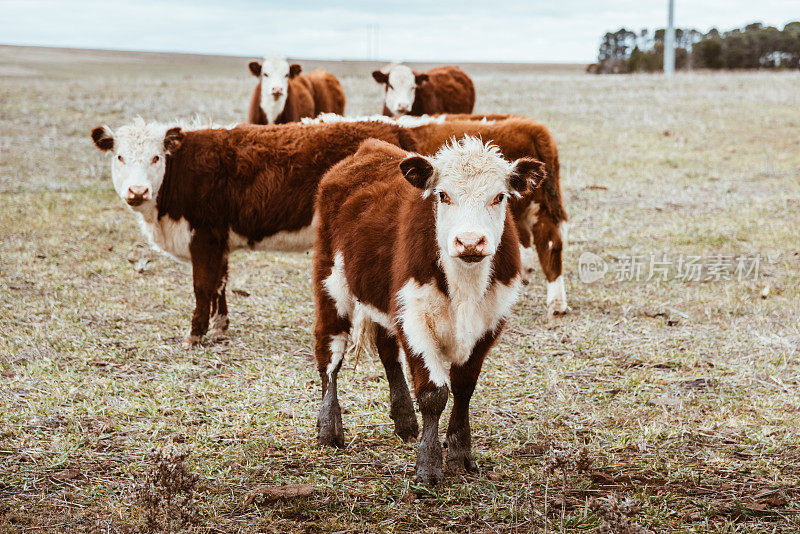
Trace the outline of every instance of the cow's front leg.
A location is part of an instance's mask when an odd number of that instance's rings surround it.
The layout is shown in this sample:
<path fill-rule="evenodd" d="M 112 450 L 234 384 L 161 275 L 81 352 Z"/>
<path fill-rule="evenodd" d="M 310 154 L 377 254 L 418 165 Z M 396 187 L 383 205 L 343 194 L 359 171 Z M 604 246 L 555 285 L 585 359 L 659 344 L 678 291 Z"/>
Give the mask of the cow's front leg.
<path fill-rule="evenodd" d="M 226 256 L 223 261 L 218 278 L 217 287 L 212 298 L 211 321 L 211 328 L 209 333 L 212 341 L 217 342 L 227 339 L 227 333 L 229 325 L 228 311 L 226 297 L 226 288 L 228 277 L 228 261 Z"/>
<path fill-rule="evenodd" d="M 193 282 L 195 297 L 195 308 L 192 319 L 191 329 L 183 341 L 184 346 L 188 347 L 198 344 L 208 329 L 211 305 L 219 284 L 219 277 L 224 259 L 226 242 L 207 229 L 197 229 L 190 244 L 190 249 L 193 272 Z"/>
<path fill-rule="evenodd" d="M 405 346 L 406 353 L 411 370 L 417 400 L 423 423 L 422 435 L 419 443 L 416 467 L 416 482 L 431 485 L 436 485 L 444 479 L 443 468 L 442 446 L 438 434 L 440 417 L 446 406 L 449 394 L 449 389 L 446 383 L 447 372 L 438 355 L 422 356 L 413 353 Z"/>
<path fill-rule="evenodd" d="M 454 398 L 454 403 L 449 422 L 447 433 L 447 469 L 456 473 L 476 472 L 478 467 L 473 457 L 471 443 L 471 430 L 469 416 L 469 404 L 477 382 L 485 356 L 496 338 L 496 335 L 489 333 L 476 344 L 469 359 L 464 365 L 451 367 L 450 374 L 451 385 Z"/>

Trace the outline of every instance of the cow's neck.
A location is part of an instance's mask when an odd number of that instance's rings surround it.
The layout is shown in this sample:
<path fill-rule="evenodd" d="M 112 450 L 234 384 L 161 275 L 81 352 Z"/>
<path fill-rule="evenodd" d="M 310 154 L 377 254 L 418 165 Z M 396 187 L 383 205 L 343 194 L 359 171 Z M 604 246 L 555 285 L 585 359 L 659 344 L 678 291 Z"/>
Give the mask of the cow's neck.
<path fill-rule="evenodd" d="M 485 295 L 490 284 L 492 272 L 492 258 L 484 258 L 480 263 L 474 264 L 466 263 L 459 259 L 450 257 L 446 252 L 440 250 L 439 265 L 443 272 L 447 284 L 449 296 L 453 302 L 462 305 L 477 305 Z"/>

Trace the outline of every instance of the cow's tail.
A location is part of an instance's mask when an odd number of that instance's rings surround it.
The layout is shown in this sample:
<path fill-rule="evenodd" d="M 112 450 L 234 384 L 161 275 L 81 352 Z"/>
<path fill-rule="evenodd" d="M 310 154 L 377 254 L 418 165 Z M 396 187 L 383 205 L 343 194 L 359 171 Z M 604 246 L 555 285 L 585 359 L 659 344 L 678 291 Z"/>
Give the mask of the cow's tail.
<path fill-rule="evenodd" d="M 376 342 L 377 330 L 376 324 L 371 317 L 365 306 L 357 303 L 353 312 L 351 336 L 353 342 L 351 346 L 352 357 L 357 365 L 361 355 L 378 355 Z"/>

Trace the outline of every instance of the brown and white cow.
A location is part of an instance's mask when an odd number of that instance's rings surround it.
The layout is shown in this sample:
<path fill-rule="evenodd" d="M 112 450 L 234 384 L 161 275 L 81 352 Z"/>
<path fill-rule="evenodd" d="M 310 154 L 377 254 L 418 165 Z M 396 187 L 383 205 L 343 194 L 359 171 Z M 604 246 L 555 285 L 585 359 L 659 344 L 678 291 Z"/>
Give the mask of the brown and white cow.
<path fill-rule="evenodd" d="M 534 187 L 544 172 L 544 164 L 526 157 L 509 164 L 496 147 L 468 137 L 440 149 L 433 158 L 410 154 L 392 145 L 375 139 L 364 142 L 356 154 L 335 165 L 322 180 L 317 201 L 318 226 L 314 257 L 314 288 L 316 305 L 315 354 L 322 381 L 323 399 L 319 414 L 318 440 L 321 445 L 343 446 L 344 440 L 336 381 L 351 334 L 357 344 L 376 347 L 390 382 L 391 414 L 397 434 L 405 439 L 416 437 L 419 428 L 398 357 L 401 348 L 408 362 L 423 423 L 416 468 L 418 481 L 435 485 L 443 479 L 442 448 L 438 436 L 439 421 L 452 387 L 454 404 L 447 432 L 447 464 L 456 471 L 476 471 L 471 448 L 469 404 L 484 358 L 497 339 L 518 296 L 521 279 L 518 238 L 507 200 Z"/>
<path fill-rule="evenodd" d="M 472 113 L 475 101 L 475 90 L 473 82 L 465 72 L 456 66 L 437 67 L 423 73 L 416 72 L 407 66 L 400 64 L 392 64 L 380 70 L 373 71 L 372 75 L 375 81 L 385 86 L 383 114 L 389 116 L 413 115 L 417 116 L 444 113 Z"/>
<path fill-rule="evenodd" d="M 229 252 L 239 249 L 306 251 L 313 245 L 313 221 L 314 201 L 320 179 L 331 166 L 356 152 L 361 141 L 370 138 L 379 138 L 399 146 L 414 147 L 406 129 L 382 123 L 301 125 L 297 124 L 269 127 L 241 126 L 230 129 L 217 128 L 186 131 L 176 126 L 153 123 L 138 119 L 114 132 L 103 126 L 96 127 L 91 134 L 96 147 L 112 155 L 112 179 L 117 193 L 138 216 L 140 226 L 152 246 L 181 261 L 191 262 L 196 303 L 191 328 L 183 343 L 188 346 L 198 343 L 207 331 L 211 317 L 213 339 L 225 338 L 228 327 L 226 288 Z"/>
<path fill-rule="evenodd" d="M 297 64 L 289 64 L 285 58 L 265 57 L 261 63 L 254 61 L 249 63 L 250 72 L 259 79 L 251 98 L 248 121 L 253 124 L 281 124 L 298 121 L 305 117 L 313 117 L 326 112 L 343 114 L 345 106 L 345 94 L 337 78 L 323 69 L 317 69 L 308 74 L 301 74 L 302 68 Z"/>

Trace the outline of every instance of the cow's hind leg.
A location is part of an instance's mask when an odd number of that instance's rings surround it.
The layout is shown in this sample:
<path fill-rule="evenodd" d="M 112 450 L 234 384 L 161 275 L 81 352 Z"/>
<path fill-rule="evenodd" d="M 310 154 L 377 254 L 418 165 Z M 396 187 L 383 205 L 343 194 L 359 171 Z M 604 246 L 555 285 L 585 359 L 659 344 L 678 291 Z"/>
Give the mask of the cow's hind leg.
<path fill-rule="evenodd" d="M 348 331 L 332 334 L 317 339 L 316 354 L 323 387 L 323 395 L 318 418 L 318 443 L 323 446 L 344 447 L 344 436 L 340 405 L 338 400 L 337 377 L 342 364 L 344 353 L 347 347 Z"/>
<path fill-rule="evenodd" d="M 335 303 L 325 290 L 316 289 L 315 294 L 316 298 L 315 355 L 322 385 L 322 401 L 318 417 L 318 444 L 325 446 L 344 447 L 344 436 L 340 406 L 338 401 L 337 380 L 347 346 L 351 324 L 349 319 L 338 314 Z M 327 269 L 315 268 L 315 285 L 318 289 L 322 284 L 322 271 L 331 272 Z"/>
<path fill-rule="evenodd" d="M 533 226 L 533 235 L 535 245 L 541 266 L 547 282 L 547 314 L 549 318 L 567 313 L 568 309 L 563 277 L 562 254 L 566 239 L 564 222 L 557 224 L 550 216 L 541 216 Z"/>
<path fill-rule="evenodd" d="M 217 288 L 212 300 L 211 321 L 211 328 L 209 332 L 212 341 L 218 342 L 227 339 L 227 333 L 229 325 L 228 311 L 226 297 L 226 287 L 228 279 L 228 259 L 224 258 L 218 279 Z"/>
<path fill-rule="evenodd" d="M 399 358 L 399 345 L 397 339 L 389 334 L 385 328 L 377 326 L 376 344 L 380 357 L 385 369 L 390 391 L 390 416 L 394 422 L 395 428 L 395 433 L 405 441 L 414 440 L 418 435 L 419 429 L 413 404 L 408 387 Z"/>

